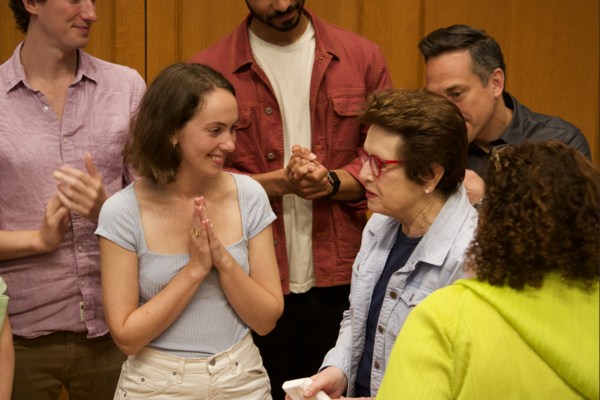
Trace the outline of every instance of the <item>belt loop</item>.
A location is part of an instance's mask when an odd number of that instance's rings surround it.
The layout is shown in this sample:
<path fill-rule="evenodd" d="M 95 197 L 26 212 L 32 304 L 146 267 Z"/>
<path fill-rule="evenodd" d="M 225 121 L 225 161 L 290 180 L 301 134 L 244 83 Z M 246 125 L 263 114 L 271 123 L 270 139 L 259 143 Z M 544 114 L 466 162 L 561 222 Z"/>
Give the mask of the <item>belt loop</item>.
<path fill-rule="evenodd" d="M 178 384 L 182 384 L 185 370 L 185 359 L 180 359 L 178 369 L 178 376 L 176 382 Z"/>

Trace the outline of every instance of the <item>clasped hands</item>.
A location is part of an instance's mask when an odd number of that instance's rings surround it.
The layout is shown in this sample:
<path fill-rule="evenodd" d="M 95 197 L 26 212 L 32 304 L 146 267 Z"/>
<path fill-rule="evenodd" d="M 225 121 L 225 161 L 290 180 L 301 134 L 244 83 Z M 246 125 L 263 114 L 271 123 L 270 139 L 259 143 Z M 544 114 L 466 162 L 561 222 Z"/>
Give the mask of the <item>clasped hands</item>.
<path fill-rule="evenodd" d="M 215 232 L 214 227 L 209 218 L 205 200 L 202 196 L 194 199 L 194 208 L 192 222 L 189 233 L 190 233 L 189 247 L 190 259 L 188 265 L 197 273 L 199 278 L 202 279 L 208 274 L 213 266 L 221 273 L 225 272 L 234 265 L 233 258 L 220 242 Z"/>
<path fill-rule="evenodd" d="M 97 221 L 102 206 L 107 199 L 103 186 L 102 179 L 93 162 L 91 154 L 87 153 L 85 157 L 85 164 L 88 174 L 75 168 L 64 166 L 58 171 L 53 171 L 53 177 L 58 181 L 57 190 L 46 206 L 42 227 L 37 233 L 37 247 L 40 252 L 50 252 L 56 248 L 66 233 L 69 219 L 69 212 L 73 212 L 93 221 Z"/>
<path fill-rule="evenodd" d="M 333 189 L 328 180 L 328 170 L 317 161 L 317 156 L 308 149 L 304 148 L 299 145 L 292 146 L 292 153 L 289 164 L 286 168 L 288 175 L 288 188 L 291 193 L 308 200 L 314 200 L 328 195 Z"/>

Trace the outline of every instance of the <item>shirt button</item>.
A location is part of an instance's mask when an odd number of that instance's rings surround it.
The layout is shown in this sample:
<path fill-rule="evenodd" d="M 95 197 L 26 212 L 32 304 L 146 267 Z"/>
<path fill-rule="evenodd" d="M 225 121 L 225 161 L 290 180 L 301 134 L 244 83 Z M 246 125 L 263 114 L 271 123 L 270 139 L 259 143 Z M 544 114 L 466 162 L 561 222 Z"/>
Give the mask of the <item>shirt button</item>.
<path fill-rule="evenodd" d="M 79 252 L 82 252 L 83 248 L 82 246 L 78 246 L 77 249 Z"/>
<path fill-rule="evenodd" d="M 44 112 L 48 111 L 48 107 L 46 106 L 44 106 L 43 109 Z"/>
<path fill-rule="evenodd" d="M 214 359 L 213 358 L 210 362 L 210 365 L 213 366 L 216 364 L 216 360 Z"/>
<path fill-rule="evenodd" d="M 85 285 L 85 281 L 81 280 L 83 281 L 80 281 L 81 286 L 84 286 Z"/>
<path fill-rule="evenodd" d="M 384 331 L 383 327 L 382 326 L 378 326 L 378 329 L 379 333 L 383 333 Z"/>
<path fill-rule="evenodd" d="M 63 141 L 65 144 L 68 143 L 68 139 L 66 138 L 64 138 Z"/>
<path fill-rule="evenodd" d="M 278 240 L 276 240 L 278 239 L 274 240 L 274 246 L 277 246 L 278 244 Z"/>
<path fill-rule="evenodd" d="M 396 299 L 397 297 L 397 293 L 395 292 L 391 292 L 390 295 L 392 298 L 392 299 Z"/>
<path fill-rule="evenodd" d="M 269 160 L 273 160 L 275 157 L 276 156 L 272 153 L 269 153 L 267 156 L 267 157 Z"/>
<path fill-rule="evenodd" d="M 380 369 L 380 365 L 377 361 L 374 363 L 374 367 L 379 370 Z"/>
<path fill-rule="evenodd" d="M 266 112 L 267 115 L 271 115 L 273 111 L 272 108 L 266 108 L 265 112 Z"/>
<path fill-rule="evenodd" d="M 83 82 L 81 80 L 78 84 L 81 86 Z"/>

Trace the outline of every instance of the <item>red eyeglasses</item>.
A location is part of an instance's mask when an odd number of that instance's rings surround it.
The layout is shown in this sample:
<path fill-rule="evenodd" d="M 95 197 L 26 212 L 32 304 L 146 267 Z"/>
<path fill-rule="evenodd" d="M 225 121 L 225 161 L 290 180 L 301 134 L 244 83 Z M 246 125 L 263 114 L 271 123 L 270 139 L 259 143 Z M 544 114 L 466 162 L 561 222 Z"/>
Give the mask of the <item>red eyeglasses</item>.
<path fill-rule="evenodd" d="M 407 161 L 393 160 L 383 160 L 377 156 L 371 155 L 365 152 L 363 148 L 358 148 L 359 161 L 362 167 L 366 162 L 370 162 L 370 166 L 371 170 L 375 177 L 380 177 L 381 173 L 382 166 L 385 166 L 389 164 L 405 164 Z"/>

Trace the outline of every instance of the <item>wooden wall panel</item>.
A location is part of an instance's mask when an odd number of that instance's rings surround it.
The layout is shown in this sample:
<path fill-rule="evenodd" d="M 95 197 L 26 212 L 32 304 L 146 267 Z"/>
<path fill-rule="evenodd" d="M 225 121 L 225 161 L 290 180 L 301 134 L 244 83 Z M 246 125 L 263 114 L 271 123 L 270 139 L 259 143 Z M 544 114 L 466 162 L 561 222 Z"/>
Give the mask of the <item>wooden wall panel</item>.
<path fill-rule="evenodd" d="M 0 7 L 0 65 L 11 57 L 18 43 L 20 43 L 26 36 L 16 29 L 16 23 L 12 12 L 8 6 L 8 1 L 3 1 Z"/>
<path fill-rule="evenodd" d="M 145 0 L 128 0 L 126 1 L 116 1 L 115 8 L 115 30 L 115 63 L 128 66 L 137 70 L 144 79 L 146 76 L 146 35 L 145 28 L 146 19 Z"/>
<path fill-rule="evenodd" d="M 379 45 L 388 63 L 394 87 L 406 87 L 414 89 L 422 87 L 419 75 L 422 61 L 417 45 L 421 37 L 421 11 L 423 0 L 380 0 L 378 1 L 368 1 L 361 14 L 362 20 L 358 33 Z"/>
<path fill-rule="evenodd" d="M 331 23 L 353 32 L 360 32 L 361 24 L 363 20 L 362 15 L 364 3 L 364 0 L 329 0 L 325 1 L 321 0 L 306 0 L 305 5 L 310 11 L 320 18 Z"/>
<path fill-rule="evenodd" d="M 533 111 L 559 116 L 577 126 L 587 138 L 591 148 L 594 161 L 598 166 L 599 146 L 598 138 L 599 86 L 599 38 L 600 34 L 598 21 L 599 5 L 598 0 L 579 0 L 571 2 L 523 2 L 514 0 L 512 13 L 511 50 L 507 57 L 508 90 Z"/>
<path fill-rule="evenodd" d="M 146 2 L 146 53 L 147 83 L 150 84 L 155 78 L 161 70 L 170 65 L 179 61 L 178 50 L 179 18 L 179 0 L 151 0 Z"/>
<path fill-rule="evenodd" d="M 180 25 L 181 29 L 179 41 L 180 45 L 180 57 L 181 61 L 186 61 L 200 51 L 210 46 L 235 29 L 248 14 L 248 9 L 244 1 L 212 1 L 180 0 Z"/>
<path fill-rule="evenodd" d="M 92 26 L 88 44 L 84 51 L 103 60 L 111 62 L 115 62 L 116 56 L 116 11 L 115 4 L 116 0 L 104 0 L 96 2 L 97 21 Z"/>

